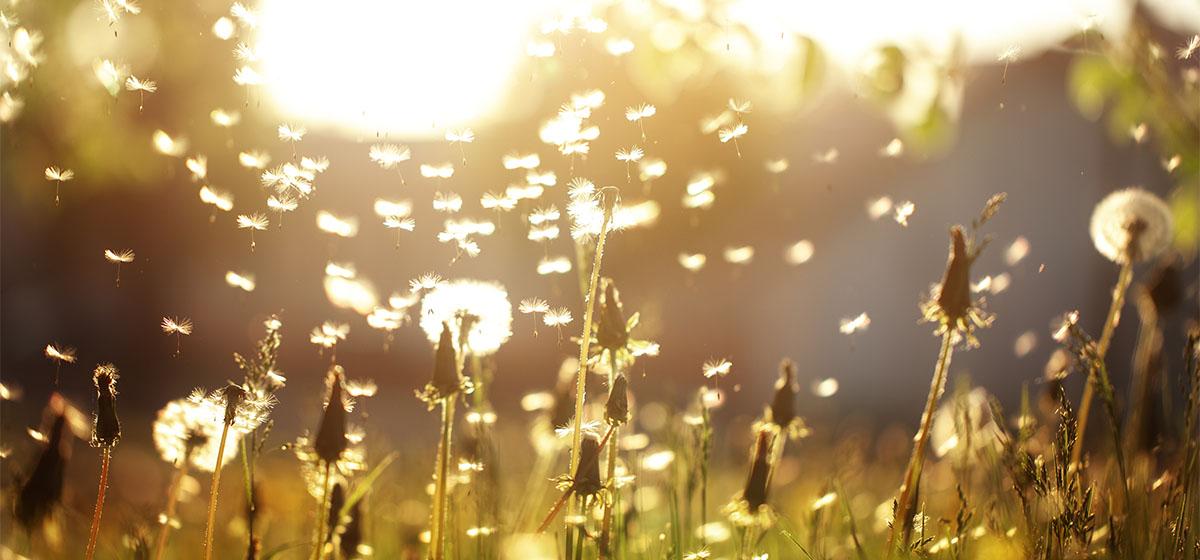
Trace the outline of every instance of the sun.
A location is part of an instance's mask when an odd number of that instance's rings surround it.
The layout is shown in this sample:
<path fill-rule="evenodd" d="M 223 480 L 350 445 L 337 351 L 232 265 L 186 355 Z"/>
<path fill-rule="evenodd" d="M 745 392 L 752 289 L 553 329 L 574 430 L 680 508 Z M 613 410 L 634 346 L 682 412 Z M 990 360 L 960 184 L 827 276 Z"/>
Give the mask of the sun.
<path fill-rule="evenodd" d="M 408 137 L 440 135 L 448 127 L 480 124 L 498 116 L 523 59 L 526 39 L 545 7 L 545 0 L 519 0 L 504 2 L 482 2 L 466 0 L 440 0 L 436 2 L 396 2 L 384 0 L 350 0 L 334 3 L 312 0 L 268 0 L 263 3 L 257 45 L 270 99 L 286 118 L 301 120 L 311 126 L 328 126 L 354 134 L 395 134 Z"/>

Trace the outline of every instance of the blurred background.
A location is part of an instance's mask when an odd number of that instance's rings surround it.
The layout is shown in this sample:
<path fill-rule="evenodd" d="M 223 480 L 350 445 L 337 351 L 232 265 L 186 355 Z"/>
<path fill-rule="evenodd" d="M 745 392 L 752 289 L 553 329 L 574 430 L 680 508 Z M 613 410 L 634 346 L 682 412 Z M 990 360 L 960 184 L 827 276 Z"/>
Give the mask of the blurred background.
<path fill-rule="evenodd" d="M 329 357 L 308 341 L 310 332 L 327 320 L 351 326 L 335 355 L 351 378 L 373 378 L 380 392 L 367 410 L 370 429 L 402 442 L 431 440 L 436 420 L 413 395 L 432 371 L 432 348 L 412 321 L 390 334 L 370 327 L 360 313 L 332 305 L 323 286 L 327 262 L 352 263 L 382 301 L 424 273 L 500 282 L 513 303 L 535 296 L 571 310 L 577 319 L 560 333 L 514 310 L 513 335 L 494 357 L 493 399 L 502 421 L 521 419 L 520 396 L 552 388 L 583 316 L 576 266 L 566 274 L 539 275 L 536 265 L 544 256 L 575 258 L 569 234 L 544 244 L 527 240 L 526 216 L 536 207 L 565 206 L 567 183 L 573 176 L 619 187 L 624 201 L 657 203 L 656 220 L 613 234 L 602 270 L 616 281 L 627 313 L 641 312 L 637 337 L 660 343 L 661 355 L 637 360 L 631 383 L 637 400 L 682 408 L 694 398 L 705 359 L 729 358 L 728 404 L 717 412 L 716 428 L 760 413 L 784 356 L 799 363 L 803 413 L 822 439 L 846 430 L 915 425 L 939 341 L 919 322 L 918 302 L 944 270 L 949 226 L 972 220 L 993 193 L 1008 192 L 1008 201 L 986 230 L 994 239 L 972 273 L 993 278 L 987 304 L 997 321 L 980 335 L 982 348 L 955 356 L 951 375 L 969 377 L 1015 408 L 1023 385 L 1036 392 L 1051 352 L 1050 323 L 1064 311 L 1079 309 L 1086 329 L 1098 334 L 1118 269 L 1094 249 L 1087 230 L 1093 206 L 1110 191 L 1137 184 L 1170 200 L 1177 215 L 1183 300 L 1166 315 L 1166 388 L 1179 368 L 1184 325 L 1197 319 L 1197 60 L 1178 53 L 1200 29 L 1200 5 L 1188 0 L 1039 2 L 797 3 L 789 7 L 766 1 L 503 2 L 266 1 L 232 9 L 227 2 L 145 3 L 133 14 L 119 4 L 48 0 L 7 4 L 2 146 L 0 377 L 21 399 L 3 403 L 4 446 L 25 456 L 32 452 L 22 431 L 37 424 L 56 368 L 42 351 L 49 342 L 78 349 L 79 362 L 61 367 L 63 393 L 87 410 L 92 404 L 90 373 L 95 364 L 112 361 L 122 372 L 120 404 L 129 454 L 151 454 L 149 422 L 166 401 L 240 377 L 230 354 L 251 352 L 269 314 L 284 321 L 281 368 L 290 381 L 281 393 L 273 438 L 288 440 L 316 426 Z M 239 164 L 238 154 L 255 150 L 271 155 L 270 169 L 299 155 L 329 158 L 312 198 L 281 218 L 268 210 L 259 170 Z M 606 97 L 588 121 L 601 129 L 586 156 L 562 156 L 538 132 L 575 93 L 595 89 Z M 536 153 L 557 179 L 542 198 L 501 214 L 480 209 L 480 196 L 529 180 L 500 162 L 509 153 Z M 434 238 L 444 217 L 430 206 L 436 192 L 454 191 L 464 199 L 463 216 L 496 221 L 473 258 Z M 732 145 L 704 128 L 733 98 L 754 105 L 739 117 L 750 129 Z M 387 230 L 371 208 L 376 198 L 413 200 L 414 232 Z M 156 92 L 106 91 L 103 61 L 156 84 Z M 612 155 L 635 144 L 667 166 L 651 181 Z M 367 157 L 377 142 L 409 145 L 413 159 L 385 171 Z M 319 210 L 359 220 L 357 236 L 342 239 L 314 227 Z M 1137 317 L 1119 328 L 1109 363 L 1129 364 Z M 713 180 L 711 206 L 685 208 L 686 188 L 698 179 Z M 163 317 L 190 317 L 195 331 L 178 343 L 158 326 Z M 232 194 L 232 212 L 200 203 L 201 184 Z M 266 212 L 273 222 L 264 232 L 236 229 L 236 215 Z M 45 167 L 72 168 L 57 205 Z M 443 139 L 446 129 L 472 127 L 477 140 L 456 146 Z M 136 260 L 119 268 L 102 256 L 106 249 L 136 251 Z M 254 275 L 252 293 L 226 284 L 228 270 Z M 647 103 L 658 110 L 639 124 L 625 118 L 625 108 Z M 807 390 L 810 382 L 836 378 L 837 393 L 823 398 Z M 279 123 L 308 128 L 297 144 L 278 139 Z M 422 177 L 419 165 L 454 164 L 448 179 Z M 208 176 L 196 179 L 184 159 L 205 154 Z M 864 312 L 870 326 L 848 336 L 838 327 Z M 699 271 L 681 266 L 681 253 L 706 255 Z M 232 126 L 215 125 L 212 111 L 240 115 Z M 1127 391 L 1128 366 L 1114 366 L 1114 382 Z M 905 226 L 893 217 L 904 201 L 913 203 Z M 1068 394 L 1078 395 L 1080 379 L 1069 379 Z M 741 445 L 721 452 L 740 459 Z"/>

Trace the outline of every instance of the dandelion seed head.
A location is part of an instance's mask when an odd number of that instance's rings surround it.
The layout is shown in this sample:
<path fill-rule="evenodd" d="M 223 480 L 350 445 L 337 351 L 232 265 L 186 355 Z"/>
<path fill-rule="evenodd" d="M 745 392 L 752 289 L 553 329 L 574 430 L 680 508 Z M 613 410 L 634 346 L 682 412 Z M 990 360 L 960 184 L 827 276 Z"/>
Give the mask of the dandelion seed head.
<path fill-rule="evenodd" d="M 500 284 L 473 280 L 458 280 L 438 284 L 423 294 L 420 325 L 431 343 L 436 344 L 440 339 L 443 323 L 450 325 L 455 346 L 459 350 L 460 329 L 463 324 L 467 324 L 466 344 L 473 355 L 486 356 L 494 353 L 511 337 L 512 309 L 506 290 Z"/>
<path fill-rule="evenodd" d="M 1090 223 L 1090 233 L 1096 249 L 1109 260 L 1123 264 L 1131 255 L 1134 261 L 1145 261 L 1154 259 L 1169 247 L 1173 237 L 1173 220 L 1170 209 L 1161 198 L 1137 186 L 1110 193 L 1094 208 Z"/>
<path fill-rule="evenodd" d="M 207 398 L 201 389 L 199 399 L 191 398 L 170 401 L 158 412 L 152 430 L 154 445 L 163 460 L 175 466 L 186 460 L 193 468 L 211 473 L 216 463 L 225 405 L 216 399 Z M 227 437 L 225 452 L 221 459 L 222 467 L 237 457 L 240 438 L 239 432 L 231 430 Z"/>

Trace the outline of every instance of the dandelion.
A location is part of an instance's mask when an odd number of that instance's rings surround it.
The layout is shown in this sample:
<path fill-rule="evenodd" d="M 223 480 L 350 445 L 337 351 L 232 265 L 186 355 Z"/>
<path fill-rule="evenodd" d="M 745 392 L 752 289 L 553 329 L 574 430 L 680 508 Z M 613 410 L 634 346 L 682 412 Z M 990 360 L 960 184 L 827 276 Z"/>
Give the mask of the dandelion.
<path fill-rule="evenodd" d="M 206 407 L 213 411 L 224 411 L 219 416 L 222 426 L 215 460 L 213 464 L 207 520 L 203 547 L 205 560 L 211 560 L 213 553 L 213 542 L 218 502 L 220 475 L 229 434 L 232 429 L 241 434 L 249 433 L 257 428 L 267 417 L 274 402 L 272 398 L 247 389 L 243 386 L 230 383 L 223 389 L 207 395 L 200 391 L 198 395 L 194 393 L 192 398 L 205 403 Z"/>
<path fill-rule="evenodd" d="M 242 214 L 237 217 L 237 225 L 239 229 L 246 229 L 250 230 L 250 246 L 252 253 L 257 245 L 254 237 L 254 232 L 266 230 L 269 225 L 269 220 L 264 214 L 254 213 L 249 215 Z"/>
<path fill-rule="evenodd" d="M 171 136 L 162 130 L 156 130 L 152 136 L 152 144 L 156 151 L 164 155 L 174 157 L 178 157 L 186 152 L 188 143 L 184 138 Z"/>
<path fill-rule="evenodd" d="M 251 292 L 255 290 L 256 285 L 254 276 L 246 273 L 241 273 L 233 271 L 228 271 L 225 276 L 225 281 L 229 286 L 240 289 L 247 292 Z"/>
<path fill-rule="evenodd" d="M 115 386 L 119 376 L 117 369 L 111 364 L 104 364 L 96 367 L 92 376 L 97 396 L 96 412 L 91 445 L 101 449 L 101 467 L 98 491 L 85 558 L 91 560 L 94 556 L 108 482 L 109 465 L 112 451 L 121 438 L 121 430 L 115 403 L 117 391 Z"/>
<path fill-rule="evenodd" d="M 960 225 L 951 229 L 951 241 L 947 265 L 941 283 L 933 288 L 927 301 L 922 304 L 924 319 L 938 324 L 934 333 L 943 337 L 926 404 L 909 463 L 906 469 L 896 504 L 895 519 L 905 520 L 910 518 L 914 507 L 915 490 L 920 478 L 934 414 L 940 397 L 943 392 L 954 345 L 961 340 L 965 340 L 968 348 L 978 344 L 973 334 L 974 329 L 987 326 L 991 319 L 980 308 L 980 303 L 972 300 L 970 289 L 970 267 L 986 245 L 986 240 L 977 245 L 973 234 L 969 239 Z M 1007 197 L 1002 193 L 990 198 L 981 214 L 973 223 L 973 232 L 988 221 Z M 889 537 L 889 548 L 895 545 L 907 547 L 912 528 L 906 523 L 894 524 Z"/>
<path fill-rule="evenodd" d="M 68 427 L 69 415 L 76 413 L 59 394 L 53 393 L 46 409 L 51 419 L 42 450 L 28 477 L 23 482 L 18 493 L 14 499 L 14 519 L 29 531 L 39 528 L 52 515 L 62 499 L 66 467 L 71 453 L 70 440 L 71 432 Z"/>
<path fill-rule="evenodd" d="M 120 92 L 124 76 L 128 73 L 127 67 L 115 63 L 108 59 L 102 59 L 96 61 L 93 66 L 94 73 L 97 79 L 100 83 L 110 95 L 115 98 Z"/>
<path fill-rule="evenodd" d="M 266 152 L 255 150 L 239 152 L 238 157 L 239 164 L 250 169 L 265 169 L 271 160 L 270 155 Z"/>
<path fill-rule="evenodd" d="M 1105 257 L 1121 266 L 1112 294 L 1112 300 L 1096 350 L 1097 359 L 1102 365 L 1119 322 L 1128 288 L 1132 281 L 1134 263 L 1155 259 L 1169 248 L 1174 232 L 1174 227 L 1170 207 L 1155 195 L 1136 186 L 1108 194 L 1094 209 L 1090 222 L 1090 235 L 1097 250 Z M 1089 377 L 1080 402 L 1075 442 L 1072 448 L 1072 464 L 1077 466 L 1081 456 L 1083 437 L 1086 431 L 1095 389 L 1093 381 Z"/>
<path fill-rule="evenodd" d="M 718 135 L 721 143 L 733 142 L 739 159 L 741 158 L 740 147 L 738 144 L 738 139 L 744 136 L 748 131 L 748 126 L 744 123 L 740 122 L 733 126 L 720 129 Z"/>
<path fill-rule="evenodd" d="M 120 287 L 120 268 L 121 264 L 125 264 L 133 262 L 135 255 L 134 251 L 128 249 L 117 251 L 107 248 L 104 252 L 104 256 L 106 260 L 116 265 L 116 286 Z"/>
<path fill-rule="evenodd" d="M 512 309 L 506 290 L 500 284 L 473 280 L 459 280 L 450 282 L 439 283 L 425 293 L 422 299 L 420 326 L 431 343 L 436 343 L 440 338 L 443 325 L 449 325 L 456 350 L 469 353 L 474 356 L 487 356 L 495 353 L 511 336 Z M 459 346 L 464 341 L 467 348 Z"/>
<path fill-rule="evenodd" d="M 448 513 L 448 495 L 449 455 L 452 442 L 452 432 L 456 394 L 462 391 L 470 392 L 472 388 L 470 381 L 462 376 L 463 362 L 461 353 L 457 351 L 449 322 L 443 323 L 436 343 L 434 371 L 430 382 L 416 395 L 428 404 L 430 410 L 441 404 L 441 428 L 435 463 L 435 487 L 431 512 L 430 559 L 442 560 L 444 553 L 445 530 Z M 466 344 L 464 339 L 458 346 Z"/>
<path fill-rule="evenodd" d="M 54 166 L 46 168 L 44 173 L 46 180 L 55 182 L 56 187 L 55 200 L 57 206 L 60 200 L 60 191 L 62 183 L 72 180 L 75 174 L 71 169 L 61 169 Z"/>
<path fill-rule="evenodd" d="M 76 349 L 68 347 L 59 347 L 53 344 L 47 344 L 43 352 L 47 358 L 55 362 L 56 366 L 55 375 L 55 387 L 59 387 L 59 372 L 63 363 L 71 364 L 76 362 Z"/>
<path fill-rule="evenodd" d="M 615 156 L 617 160 L 625 163 L 627 175 L 627 183 L 631 181 L 630 163 L 635 163 L 641 160 L 644 155 L 644 151 L 636 145 L 627 150 L 625 149 L 620 149 L 616 151 Z"/>
<path fill-rule="evenodd" d="M 156 82 L 149 80 L 143 80 L 136 77 L 131 74 L 125 81 L 125 88 L 129 91 L 135 91 L 139 93 L 139 114 L 144 106 L 144 97 L 146 93 L 153 93 L 157 91 L 157 86 Z"/>
<path fill-rule="evenodd" d="M 657 111 L 655 106 L 648 104 L 641 104 L 641 105 L 626 107 L 625 116 L 628 121 L 637 123 L 641 133 L 642 141 L 646 142 L 646 135 L 644 127 L 644 120 L 655 115 Z"/>
<path fill-rule="evenodd" d="M 176 468 L 168 489 L 166 508 L 159 518 L 160 527 L 155 549 L 154 559 L 161 560 L 171 528 L 177 523 L 176 510 L 181 483 L 191 468 L 210 472 L 215 464 L 218 451 L 218 433 L 220 429 L 220 411 L 211 406 L 201 391 L 199 398 L 187 398 L 170 401 L 159 411 L 153 424 L 153 436 L 154 444 L 161 458 Z M 234 432 L 230 435 L 234 444 L 231 451 L 222 457 L 222 465 L 237 456 L 239 433 Z"/>
<path fill-rule="evenodd" d="M 174 355 L 178 356 L 181 349 L 181 337 L 192 334 L 193 328 L 193 324 L 191 320 L 187 318 L 181 318 L 163 317 L 160 326 L 164 333 L 175 336 L 177 341 L 177 347 Z"/>

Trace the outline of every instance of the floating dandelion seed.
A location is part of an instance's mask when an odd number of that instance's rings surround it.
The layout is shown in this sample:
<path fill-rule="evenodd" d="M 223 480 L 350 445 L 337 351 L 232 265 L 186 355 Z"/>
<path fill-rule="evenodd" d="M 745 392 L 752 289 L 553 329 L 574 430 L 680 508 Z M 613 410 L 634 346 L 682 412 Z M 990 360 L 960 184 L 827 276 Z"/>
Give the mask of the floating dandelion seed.
<path fill-rule="evenodd" d="M 462 163 L 466 165 L 465 149 L 464 144 L 475 142 L 475 136 L 473 130 L 469 128 L 456 130 L 455 129 L 447 130 L 445 134 L 445 139 L 452 144 L 456 144 L 459 149 Z"/>
<path fill-rule="evenodd" d="M 432 202 L 433 210 L 448 213 L 455 213 L 461 210 L 463 202 L 461 197 L 455 193 L 448 193 L 436 192 Z"/>
<path fill-rule="evenodd" d="M 127 249 L 119 251 L 115 251 L 107 248 L 104 252 L 105 259 L 116 265 L 116 286 L 120 287 L 120 270 L 121 264 L 125 264 L 133 262 L 135 255 L 134 251 Z"/>
<path fill-rule="evenodd" d="M 890 213 L 893 207 L 893 202 L 891 198 L 886 196 L 880 197 L 868 200 L 867 207 L 867 213 L 871 220 L 876 220 Z"/>
<path fill-rule="evenodd" d="M 811 388 L 812 393 L 819 398 L 828 398 L 833 396 L 839 391 L 839 383 L 837 379 L 831 377 L 813 381 Z"/>
<path fill-rule="evenodd" d="M 1179 60 L 1189 60 L 1200 48 L 1200 35 L 1194 35 L 1190 37 L 1185 45 L 1177 49 L 1176 55 Z"/>
<path fill-rule="evenodd" d="M 644 127 L 644 120 L 655 115 L 657 111 L 655 106 L 648 104 L 640 104 L 642 105 L 626 107 L 625 116 L 628 121 L 637 123 L 641 134 L 642 140 L 644 143 L 647 139 Z"/>
<path fill-rule="evenodd" d="M 813 161 L 817 163 L 828 164 L 832 164 L 837 162 L 840 156 L 840 151 L 835 147 L 831 147 L 824 151 L 815 153 L 812 156 Z"/>
<path fill-rule="evenodd" d="M 214 36 L 221 40 L 226 41 L 233 37 L 233 36 L 236 31 L 236 25 L 230 18 L 222 16 L 215 21 L 211 29 Z"/>
<path fill-rule="evenodd" d="M 421 176 L 426 178 L 445 179 L 451 178 L 454 174 L 455 169 L 452 163 L 447 162 L 440 164 L 420 164 L 419 169 Z"/>
<path fill-rule="evenodd" d="M 1014 266 L 1021 262 L 1028 254 L 1030 250 L 1030 242 L 1023 236 L 1019 236 L 1010 244 L 1005 253 L 1005 260 L 1008 266 Z"/>
<path fill-rule="evenodd" d="M 748 126 L 744 123 L 739 122 L 735 126 L 721 129 L 718 134 L 719 138 L 722 143 L 727 143 L 731 141 L 734 143 L 736 152 L 739 158 L 741 158 L 740 147 L 738 144 L 738 139 L 745 135 L 748 131 Z"/>
<path fill-rule="evenodd" d="M 770 159 L 765 161 L 764 166 L 768 172 L 777 175 L 787 171 L 790 165 L 789 160 L 781 157 L 781 158 Z"/>
<path fill-rule="evenodd" d="M 415 220 L 412 218 L 402 218 L 398 216 L 387 216 L 384 220 L 384 226 L 389 229 L 393 229 L 397 232 L 395 248 L 400 248 L 401 232 L 404 231 L 412 232 L 415 228 Z"/>
<path fill-rule="evenodd" d="M 266 168 L 271 159 L 269 154 L 262 151 L 251 150 L 247 151 L 239 152 L 238 157 L 239 164 L 248 168 L 261 170 Z"/>
<path fill-rule="evenodd" d="M 997 61 L 1003 63 L 1002 80 L 1002 84 L 1006 83 L 1008 67 L 1012 63 L 1016 62 L 1020 57 L 1022 53 L 1021 47 L 1013 45 L 1008 47 L 997 56 Z"/>
<path fill-rule="evenodd" d="M 710 379 L 724 377 L 730 373 L 733 364 L 730 360 L 724 359 L 708 359 L 702 366 L 702 372 L 704 377 Z"/>
<path fill-rule="evenodd" d="M 886 145 L 880 149 L 880 155 L 890 158 L 897 158 L 903 155 L 904 151 L 904 144 L 900 138 L 894 138 Z"/>
<path fill-rule="evenodd" d="M 732 247 L 726 248 L 723 252 L 723 256 L 727 263 L 738 265 L 745 265 L 750 263 L 753 259 L 755 251 L 754 247 L 750 246 L 742 246 L 740 247 Z"/>
<path fill-rule="evenodd" d="M 912 216 L 915 211 L 915 204 L 910 201 L 904 201 L 895 206 L 894 220 L 903 227 L 908 227 L 908 219 Z"/>
<path fill-rule="evenodd" d="M 375 144 L 370 147 L 368 155 L 370 160 L 374 162 L 384 170 L 396 169 L 401 181 L 402 185 L 406 184 L 403 173 L 399 170 L 398 165 L 403 162 L 411 159 L 411 149 L 406 146 L 394 144 Z"/>
<path fill-rule="evenodd" d="M 858 332 L 865 331 L 870 326 L 871 321 L 867 313 L 864 312 L 852 318 L 843 318 L 840 323 L 839 330 L 842 334 L 852 335 Z"/>
<path fill-rule="evenodd" d="M 195 181 L 201 181 L 207 178 L 207 157 L 201 154 L 185 159 L 185 166 L 192 174 L 192 179 Z"/>
<path fill-rule="evenodd" d="M 641 160 L 644 155 L 644 151 L 636 145 L 628 149 L 620 149 L 615 152 L 615 156 L 617 160 L 625 163 L 627 178 L 627 183 L 631 181 L 630 163 L 635 163 Z"/>
<path fill-rule="evenodd" d="M 93 67 L 94 73 L 97 79 L 100 83 L 110 95 L 115 98 L 120 92 L 125 76 L 128 72 L 127 67 L 115 63 L 108 59 L 102 59 L 96 61 Z"/>
<path fill-rule="evenodd" d="M 139 114 L 144 106 L 144 98 L 146 93 L 153 93 L 157 91 L 157 86 L 156 82 L 149 80 L 143 80 L 136 77 L 131 74 L 125 81 L 125 88 L 129 91 L 135 91 L 139 93 Z"/>
<path fill-rule="evenodd" d="M 233 78 L 234 83 L 240 86 L 257 86 L 264 84 L 264 78 L 253 68 L 249 66 L 242 66 L 235 70 Z"/>
<path fill-rule="evenodd" d="M 267 200 L 267 207 L 278 214 L 278 227 L 282 228 L 283 215 L 284 213 L 293 211 L 298 208 L 298 201 L 289 195 L 282 195 L 278 196 L 272 195 Z"/>
<path fill-rule="evenodd" d="M 788 247 L 785 254 L 785 260 L 788 264 L 795 265 L 803 264 L 811 260 L 815 252 L 814 244 L 808 240 L 801 240 Z"/>
<path fill-rule="evenodd" d="M 752 103 L 748 100 L 738 100 L 731 98 L 727 101 L 727 106 L 729 110 L 739 115 L 749 114 L 752 110 Z"/>
<path fill-rule="evenodd" d="M 54 382 L 56 389 L 59 385 L 59 374 L 63 363 L 71 364 L 76 362 L 77 357 L 75 348 L 65 347 L 59 347 L 53 344 L 47 344 L 44 350 L 45 356 L 56 363 Z"/>
<path fill-rule="evenodd" d="M 502 157 L 502 166 L 507 170 L 513 170 L 518 169 L 531 170 L 540 166 L 540 159 L 539 155 L 535 153 L 525 154 L 513 152 Z"/>
<path fill-rule="evenodd" d="M 192 334 L 193 330 L 193 324 L 191 320 L 187 318 L 181 318 L 163 317 L 160 326 L 164 333 L 175 336 L 177 343 L 177 347 L 175 352 L 175 356 L 179 356 L 181 349 L 181 337 Z"/>
<path fill-rule="evenodd" d="M 1135 143 L 1139 144 L 1143 143 L 1149 131 L 1148 125 L 1144 122 L 1130 127 L 1129 132 L 1130 137 L 1134 140 Z"/>
<path fill-rule="evenodd" d="M 44 173 L 46 180 L 55 182 L 56 187 L 55 200 L 57 206 L 60 201 L 60 194 L 61 184 L 74 179 L 74 172 L 69 169 L 61 169 L 54 166 L 46 168 Z"/>
<path fill-rule="evenodd" d="M 1163 169 L 1168 173 L 1172 173 L 1182 164 L 1182 158 L 1178 153 L 1168 158 L 1163 158 L 1162 163 Z"/>
<path fill-rule="evenodd" d="M 214 125 L 223 128 L 228 128 L 233 126 L 240 122 L 241 116 L 240 112 L 236 111 L 229 111 L 218 108 L 210 111 L 210 118 Z"/>
<path fill-rule="evenodd" d="M 269 220 L 264 214 L 254 213 L 249 215 L 239 215 L 237 218 L 237 225 L 239 229 L 250 229 L 250 246 L 252 253 L 256 246 L 254 232 L 266 230 L 269 225 Z"/>
<path fill-rule="evenodd" d="M 341 218 L 323 210 L 317 213 L 316 220 L 317 226 L 321 231 L 345 238 L 350 238 L 356 236 L 358 229 L 358 222 L 356 218 Z"/>
<path fill-rule="evenodd" d="M 178 157 L 184 154 L 187 148 L 187 141 L 180 137 L 173 137 L 162 130 L 156 130 L 152 136 L 152 146 L 161 154 L 173 157 Z"/>
<path fill-rule="evenodd" d="M 225 276 L 226 283 L 232 287 L 238 288 L 247 292 L 253 292 L 256 286 L 254 276 L 249 274 L 236 272 L 232 271 L 228 271 Z"/>
<path fill-rule="evenodd" d="M 218 190 L 212 187 L 205 185 L 200 188 L 198 192 L 199 197 L 202 203 L 210 205 L 219 210 L 227 212 L 233 210 L 233 198 L 231 194 L 227 192 Z"/>
<path fill-rule="evenodd" d="M 683 268 L 691 272 L 697 272 L 703 268 L 707 261 L 707 256 L 700 253 L 691 254 L 687 253 L 682 253 L 678 255 L 678 261 Z"/>
<path fill-rule="evenodd" d="M 327 321 L 320 326 L 313 329 L 310 334 L 310 342 L 315 345 L 323 349 L 330 349 L 335 348 L 340 341 L 345 340 L 348 335 L 350 328 L 349 324 L 339 323 L 335 323 Z"/>

